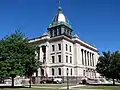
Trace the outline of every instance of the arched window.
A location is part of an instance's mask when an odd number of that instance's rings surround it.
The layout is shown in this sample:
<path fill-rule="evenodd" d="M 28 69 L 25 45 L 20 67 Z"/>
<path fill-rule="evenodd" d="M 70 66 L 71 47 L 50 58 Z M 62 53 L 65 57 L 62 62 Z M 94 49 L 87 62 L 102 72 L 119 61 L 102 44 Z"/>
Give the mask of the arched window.
<path fill-rule="evenodd" d="M 61 75 L 61 68 L 58 68 L 58 74 Z"/>
<path fill-rule="evenodd" d="M 54 77 L 54 69 L 52 67 L 52 74 Z"/>

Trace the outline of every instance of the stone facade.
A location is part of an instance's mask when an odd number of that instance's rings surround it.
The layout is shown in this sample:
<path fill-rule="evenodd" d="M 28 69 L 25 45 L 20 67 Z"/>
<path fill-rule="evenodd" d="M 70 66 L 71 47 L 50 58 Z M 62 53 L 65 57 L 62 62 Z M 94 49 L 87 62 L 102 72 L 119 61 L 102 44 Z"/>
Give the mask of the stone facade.
<path fill-rule="evenodd" d="M 68 75 L 71 80 L 79 80 L 83 77 L 94 78 L 96 78 L 96 72 L 95 70 L 97 62 L 99 55 L 97 48 L 95 46 L 91 45 L 84 41 L 80 40 L 78 36 L 76 35 L 72 36 L 72 29 L 68 21 L 64 15 L 62 13 L 62 9 L 60 8 L 59 7 L 57 15 L 54 18 L 52 22 L 53 23 L 49 25 L 48 32 L 45 33 L 41 36 L 37 38 L 32 39 L 28 42 L 37 45 L 38 47 L 35 53 L 36 53 L 36 58 L 43 63 L 41 68 L 38 69 L 38 73 L 37 71 L 33 76 L 42 78 L 43 77 L 48 77 L 50 78 L 55 77 L 59 77 L 63 78 L 64 81 L 66 81 L 67 72 L 68 70 Z M 38 84 L 39 81 L 36 80 Z"/>

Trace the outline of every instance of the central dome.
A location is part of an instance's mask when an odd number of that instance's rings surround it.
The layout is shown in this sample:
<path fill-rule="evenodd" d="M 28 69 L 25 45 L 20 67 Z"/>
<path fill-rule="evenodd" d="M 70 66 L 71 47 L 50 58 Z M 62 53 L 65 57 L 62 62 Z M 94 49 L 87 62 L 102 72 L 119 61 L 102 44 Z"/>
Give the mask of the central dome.
<path fill-rule="evenodd" d="M 65 16 L 61 13 L 57 15 L 56 16 L 53 21 L 54 22 L 66 22 L 66 20 Z"/>
<path fill-rule="evenodd" d="M 57 22 L 61 22 L 68 23 L 68 20 L 67 19 L 62 12 L 62 8 L 60 6 L 58 9 L 58 13 L 56 15 L 53 19 L 53 23 Z"/>
<path fill-rule="evenodd" d="M 63 24 L 69 27 L 70 28 L 71 28 L 71 24 L 70 26 L 69 21 L 62 12 L 62 8 L 60 6 L 58 9 L 58 12 L 54 17 L 51 24 L 50 23 L 49 28 L 60 25 L 64 25 Z"/>

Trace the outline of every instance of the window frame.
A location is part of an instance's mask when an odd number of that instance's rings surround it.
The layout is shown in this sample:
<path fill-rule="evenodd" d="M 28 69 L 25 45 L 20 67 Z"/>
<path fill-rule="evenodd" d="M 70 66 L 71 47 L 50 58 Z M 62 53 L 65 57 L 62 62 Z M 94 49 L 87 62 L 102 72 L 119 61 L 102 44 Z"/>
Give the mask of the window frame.
<path fill-rule="evenodd" d="M 58 55 L 58 61 L 61 62 L 61 55 Z"/>
<path fill-rule="evenodd" d="M 54 68 L 52 68 L 52 76 L 56 75 L 55 74 L 54 72 L 55 72 Z"/>
<path fill-rule="evenodd" d="M 58 50 L 61 50 L 61 44 L 58 44 Z"/>
<path fill-rule="evenodd" d="M 63 74 L 61 72 L 61 68 L 58 68 L 58 75 L 59 75 Z"/>
<path fill-rule="evenodd" d="M 52 63 L 55 63 L 55 56 L 53 56 L 52 57 Z M 53 58 L 54 57 L 54 60 Z"/>
<path fill-rule="evenodd" d="M 52 45 L 52 51 L 55 51 L 55 45 Z"/>
<path fill-rule="evenodd" d="M 68 63 L 68 55 L 66 55 L 66 63 Z"/>

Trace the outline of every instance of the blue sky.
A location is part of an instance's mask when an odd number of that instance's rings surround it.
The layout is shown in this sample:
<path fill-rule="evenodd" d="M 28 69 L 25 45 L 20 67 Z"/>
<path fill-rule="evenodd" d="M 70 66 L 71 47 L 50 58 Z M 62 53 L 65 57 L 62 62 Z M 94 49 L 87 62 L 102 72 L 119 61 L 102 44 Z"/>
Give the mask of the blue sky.
<path fill-rule="evenodd" d="M 64 15 L 68 18 L 72 26 L 73 30 L 73 34 L 75 33 L 79 35 L 80 39 L 87 41 L 87 42 L 95 45 L 99 49 L 100 53 L 103 51 L 108 51 L 108 50 L 112 51 L 119 50 L 120 48 L 120 0 L 61 0 L 61 4 L 63 11 Z M 20 29 L 21 31 L 25 33 L 28 38 L 32 38 L 40 36 L 42 34 L 47 31 L 47 29 L 48 25 L 52 22 L 52 18 L 54 17 L 57 12 L 58 6 L 58 0 L 0 0 L 0 39 L 9 34 L 13 33 L 16 29 Z"/>

